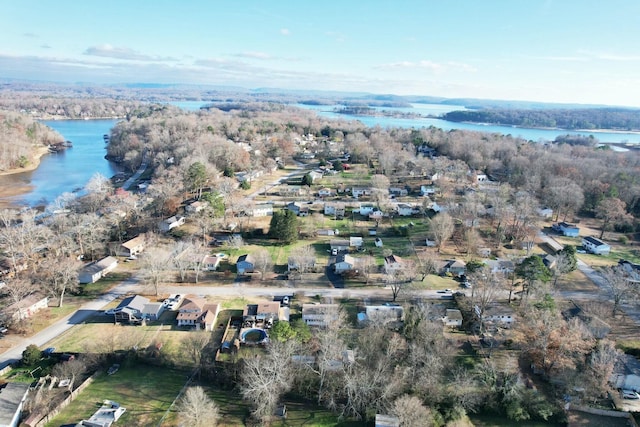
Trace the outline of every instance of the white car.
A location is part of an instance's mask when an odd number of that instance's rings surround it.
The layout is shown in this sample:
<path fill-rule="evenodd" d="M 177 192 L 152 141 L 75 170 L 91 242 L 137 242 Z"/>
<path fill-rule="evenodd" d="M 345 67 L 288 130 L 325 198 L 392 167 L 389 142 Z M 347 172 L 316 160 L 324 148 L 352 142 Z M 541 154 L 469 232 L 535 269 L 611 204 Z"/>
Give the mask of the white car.
<path fill-rule="evenodd" d="M 640 394 L 632 390 L 622 390 L 622 395 L 623 399 L 636 400 L 640 399 Z"/>
<path fill-rule="evenodd" d="M 104 314 L 107 315 L 116 315 L 114 314 L 118 311 L 117 308 L 113 308 L 111 309 L 105 310 Z"/>

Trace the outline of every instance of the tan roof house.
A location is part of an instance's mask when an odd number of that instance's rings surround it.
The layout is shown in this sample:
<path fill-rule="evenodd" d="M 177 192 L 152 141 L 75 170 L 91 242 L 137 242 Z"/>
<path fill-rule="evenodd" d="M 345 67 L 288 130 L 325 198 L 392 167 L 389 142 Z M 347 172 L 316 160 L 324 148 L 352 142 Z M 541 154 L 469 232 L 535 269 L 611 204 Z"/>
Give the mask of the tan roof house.
<path fill-rule="evenodd" d="M 208 331 L 212 331 L 215 326 L 215 322 L 220 310 L 220 304 L 210 303 L 204 299 L 191 296 L 188 296 L 183 302 L 180 308 L 177 317 L 177 322 L 178 326 L 189 326 L 194 327 L 199 330 L 202 329 Z"/>

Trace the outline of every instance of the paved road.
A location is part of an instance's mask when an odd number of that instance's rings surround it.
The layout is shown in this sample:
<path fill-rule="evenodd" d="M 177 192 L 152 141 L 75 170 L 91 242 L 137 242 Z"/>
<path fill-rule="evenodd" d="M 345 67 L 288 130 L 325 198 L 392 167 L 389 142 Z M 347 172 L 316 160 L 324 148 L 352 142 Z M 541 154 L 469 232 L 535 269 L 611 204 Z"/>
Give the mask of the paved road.
<path fill-rule="evenodd" d="M 120 296 L 128 293 L 135 292 L 138 282 L 136 279 L 129 279 L 119 284 L 109 292 L 101 296 L 94 300 L 83 305 L 75 312 L 69 315 L 36 334 L 30 337 L 22 339 L 19 344 L 1 354 L 0 355 L 0 369 L 5 367 L 9 364 L 19 361 L 23 352 L 28 345 L 35 344 L 41 347 L 75 325 L 80 324 L 92 316 L 104 306 Z"/>
<path fill-rule="evenodd" d="M 142 157 L 142 161 L 140 166 L 136 172 L 128 179 L 125 182 L 122 186 L 122 189 L 129 190 L 129 187 L 135 183 L 145 171 L 148 165 L 148 152 L 145 148 L 145 150 Z"/>

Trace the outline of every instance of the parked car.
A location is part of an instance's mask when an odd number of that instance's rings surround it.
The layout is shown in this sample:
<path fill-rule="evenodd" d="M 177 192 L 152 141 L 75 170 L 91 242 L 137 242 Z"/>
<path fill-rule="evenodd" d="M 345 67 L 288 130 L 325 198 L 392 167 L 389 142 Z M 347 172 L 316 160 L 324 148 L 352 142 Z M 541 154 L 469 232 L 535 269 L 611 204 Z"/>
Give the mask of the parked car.
<path fill-rule="evenodd" d="M 622 392 L 622 395 L 623 399 L 636 400 L 640 399 L 640 394 L 632 390 L 624 390 L 624 389 L 620 392 Z"/>

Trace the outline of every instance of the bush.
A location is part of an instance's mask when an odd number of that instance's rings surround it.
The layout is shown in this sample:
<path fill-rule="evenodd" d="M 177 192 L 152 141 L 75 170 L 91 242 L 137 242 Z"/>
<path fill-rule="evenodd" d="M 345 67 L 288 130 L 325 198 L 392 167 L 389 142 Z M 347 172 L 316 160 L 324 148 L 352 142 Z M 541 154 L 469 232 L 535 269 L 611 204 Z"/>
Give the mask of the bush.
<path fill-rule="evenodd" d="M 243 181 L 242 182 L 240 185 L 240 188 L 244 190 L 249 190 L 251 187 L 251 183 L 247 180 Z"/>
<path fill-rule="evenodd" d="M 629 241 L 629 238 L 627 236 L 621 235 L 618 240 L 620 244 L 625 245 L 627 245 Z"/>
<path fill-rule="evenodd" d="M 37 363 L 42 357 L 42 353 L 40 349 L 35 344 L 31 344 L 23 351 L 21 363 L 25 366 L 31 366 Z"/>

